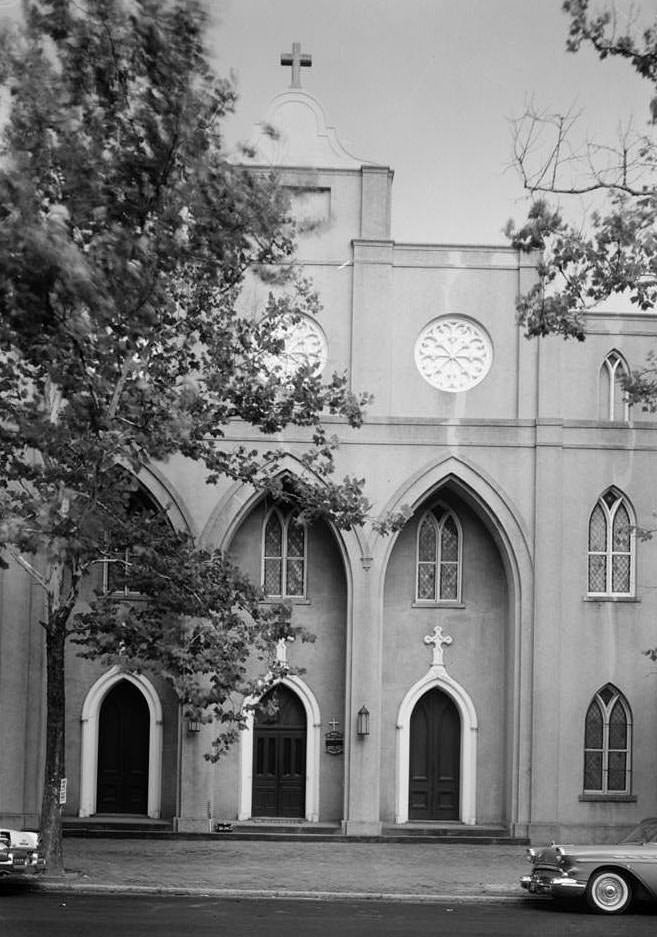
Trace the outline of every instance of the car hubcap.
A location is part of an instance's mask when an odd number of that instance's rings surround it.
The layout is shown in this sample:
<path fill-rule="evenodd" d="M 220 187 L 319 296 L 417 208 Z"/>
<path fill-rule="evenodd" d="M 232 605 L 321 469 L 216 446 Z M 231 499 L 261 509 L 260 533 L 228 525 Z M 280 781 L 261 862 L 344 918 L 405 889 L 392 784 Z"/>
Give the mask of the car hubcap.
<path fill-rule="evenodd" d="M 607 877 L 600 880 L 596 889 L 596 893 L 599 903 L 606 908 L 612 908 L 622 904 L 626 895 L 626 889 L 623 882 L 615 878 L 611 878 Z"/>

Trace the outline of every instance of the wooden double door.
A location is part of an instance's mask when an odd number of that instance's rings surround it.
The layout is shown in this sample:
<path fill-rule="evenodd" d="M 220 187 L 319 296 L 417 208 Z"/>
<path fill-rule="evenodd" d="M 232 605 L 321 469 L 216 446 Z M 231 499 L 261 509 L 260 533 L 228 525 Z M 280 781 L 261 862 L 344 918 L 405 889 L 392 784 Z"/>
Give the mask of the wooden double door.
<path fill-rule="evenodd" d="M 108 814 L 129 814 L 146 815 L 148 806 L 148 777 L 150 716 L 148 706 L 143 695 L 133 683 L 127 680 L 120 680 L 108 693 L 101 706 L 99 722 L 97 781 L 97 813 Z"/>
<path fill-rule="evenodd" d="M 444 693 L 436 688 L 427 692 L 417 703 L 411 716 L 410 740 L 409 819 L 429 821 L 458 820 L 460 815 L 459 791 L 460 785 L 461 737 L 461 719 L 454 702 Z"/>
<path fill-rule="evenodd" d="M 252 812 L 253 817 L 272 817 L 301 818 L 305 817 L 307 719 L 302 703 L 292 691 L 281 685 L 273 690 L 263 701 L 264 705 L 272 704 L 274 709 L 270 712 L 263 710 L 256 715 L 254 726 Z"/>

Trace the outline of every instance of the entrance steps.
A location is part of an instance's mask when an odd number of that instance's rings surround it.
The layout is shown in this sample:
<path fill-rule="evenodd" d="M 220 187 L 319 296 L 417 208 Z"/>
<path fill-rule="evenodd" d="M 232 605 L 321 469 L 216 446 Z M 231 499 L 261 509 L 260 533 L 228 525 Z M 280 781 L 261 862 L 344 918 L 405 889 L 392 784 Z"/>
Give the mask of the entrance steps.
<path fill-rule="evenodd" d="M 272 841 L 341 842 L 382 843 L 487 845 L 491 844 L 528 845 L 529 839 L 513 836 L 505 826 L 475 826 L 456 823 L 426 823 L 384 824 L 380 835 L 345 835 L 340 823 L 313 823 L 302 820 L 273 818 L 255 819 L 244 821 L 216 821 L 210 833 L 174 833 L 172 820 L 154 820 L 144 817 L 109 815 L 98 815 L 88 818 L 63 817 L 63 832 L 65 837 L 134 838 L 208 840 Z"/>
<path fill-rule="evenodd" d="M 344 835 L 340 823 L 310 823 L 302 821 L 258 820 L 217 824 L 217 831 L 222 838 L 245 840 L 287 840 L 303 838 L 314 841 L 414 843 L 471 844 L 485 845 L 490 844 L 529 845 L 529 839 L 512 836 L 505 826 L 475 826 L 456 823 L 434 824 L 384 824 L 380 835 Z"/>
<path fill-rule="evenodd" d="M 417 823 L 411 822 L 403 824 L 384 824 L 381 836 L 382 840 L 390 842 L 407 842 L 420 843 L 425 842 L 449 844 L 448 843 L 483 845 L 494 844 L 517 845 L 529 845 L 529 838 L 512 835 L 508 828 L 503 826 L 490 826 L 468 825 L 456 822 L 434 823 Z"/>
<path fill-rule="evenodd" d="M 246 821 L 238 821 L 233 823 L 219 824 L 216 827 L 222 838 L 245 840 L 286 840 L 304 838 L 314 841 L 344 840 L 340 823 L 313 823 L 301 820 L 290 820 L 275 818 L 259 818 Z"/>
<path fill-rule="evenodd" d="M 84 818 L 74 817 L 62 817 L 63 835 L 67 837 L 71 836 L 84 837 L 107 837 L 126 838 L 130 836 L 146 837 L 172 833 L 173 825 L 171 820 L 152 819 L 144 816 L 124 815 L 115 815 L 96 815 Z"/>

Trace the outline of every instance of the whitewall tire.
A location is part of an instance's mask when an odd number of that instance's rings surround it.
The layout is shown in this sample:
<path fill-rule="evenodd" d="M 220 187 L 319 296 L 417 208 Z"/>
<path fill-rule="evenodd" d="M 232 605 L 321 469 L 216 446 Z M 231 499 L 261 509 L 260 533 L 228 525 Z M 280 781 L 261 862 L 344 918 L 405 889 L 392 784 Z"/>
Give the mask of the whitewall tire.
<path fill-rule="evenodd" d="M 587 901 L 591 909 L 597 913 L 608 914 L 619 914 L 628 909 L 632 899 L 632 890 L 629 882 L 621 873 L 611 870 L 601 870 L 593 874 L 589 880 L 586 891 Z"/>

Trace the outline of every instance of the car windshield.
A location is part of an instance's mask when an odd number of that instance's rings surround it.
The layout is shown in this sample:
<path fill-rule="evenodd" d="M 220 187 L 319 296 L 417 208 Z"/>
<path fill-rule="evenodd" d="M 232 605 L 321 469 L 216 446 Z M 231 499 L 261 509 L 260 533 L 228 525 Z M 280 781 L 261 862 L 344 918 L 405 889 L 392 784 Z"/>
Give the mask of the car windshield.
<path fill-rule="evenodd" d="M 657 817 L 645 818 L 625 837 L 621 840 L 621 844 L 629 844 L 657 842 Z"/>

